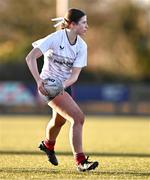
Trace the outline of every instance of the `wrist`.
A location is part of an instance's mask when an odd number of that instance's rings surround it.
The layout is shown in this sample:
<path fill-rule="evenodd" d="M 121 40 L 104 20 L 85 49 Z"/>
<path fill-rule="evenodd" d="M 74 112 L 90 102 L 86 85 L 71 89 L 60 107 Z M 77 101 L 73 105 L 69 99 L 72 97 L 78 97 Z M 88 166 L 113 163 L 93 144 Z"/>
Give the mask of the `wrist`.
<path fill-rule="evenodd" d="M 40 78 L 36 80 L 37 85 L 38 84 L 42 82 L 42 79 Z"/>

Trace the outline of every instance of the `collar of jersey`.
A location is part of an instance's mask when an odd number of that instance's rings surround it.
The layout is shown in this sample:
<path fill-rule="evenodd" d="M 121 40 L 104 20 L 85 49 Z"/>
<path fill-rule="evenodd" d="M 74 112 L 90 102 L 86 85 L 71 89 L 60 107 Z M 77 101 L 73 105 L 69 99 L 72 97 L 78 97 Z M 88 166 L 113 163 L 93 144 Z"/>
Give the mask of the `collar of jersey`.
<path fill-rule="evenodd" d="M 75 45 L 77 41 L 77 36 L 74 43 L 71 43 L 68 36 L 66 29 L 65 28 L 65 33 L 69 43 L 71 46 Z"/>

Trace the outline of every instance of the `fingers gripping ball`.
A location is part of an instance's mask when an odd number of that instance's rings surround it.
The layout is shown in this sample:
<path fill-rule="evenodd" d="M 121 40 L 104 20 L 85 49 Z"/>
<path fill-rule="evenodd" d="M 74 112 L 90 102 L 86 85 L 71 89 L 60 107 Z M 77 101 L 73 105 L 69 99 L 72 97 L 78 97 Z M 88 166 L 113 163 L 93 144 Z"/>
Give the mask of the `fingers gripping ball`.
<path fill-rule="evenodd" d="M 56 78 L 48 78 L 44 80 L 44 86 L 49 95 L 48 94 L 49 99 L 53 99 L 54 98 L 62 91 L 63 91 L 63 85 L 61 81 L 62 80 L 60 80 Z"/>

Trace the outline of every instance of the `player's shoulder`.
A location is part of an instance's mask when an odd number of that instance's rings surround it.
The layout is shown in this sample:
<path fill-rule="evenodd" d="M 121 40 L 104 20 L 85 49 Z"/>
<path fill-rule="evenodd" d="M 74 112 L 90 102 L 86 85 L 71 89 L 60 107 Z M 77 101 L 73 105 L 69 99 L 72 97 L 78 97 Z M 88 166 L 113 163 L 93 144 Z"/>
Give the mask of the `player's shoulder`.
<path fill-rule="evenodd" d="M 79 36 L 78 37 L 78 42 L 81 48 L 82 47 L 87 48 L 87 43 L 83 40 L 84 39 Z"/>

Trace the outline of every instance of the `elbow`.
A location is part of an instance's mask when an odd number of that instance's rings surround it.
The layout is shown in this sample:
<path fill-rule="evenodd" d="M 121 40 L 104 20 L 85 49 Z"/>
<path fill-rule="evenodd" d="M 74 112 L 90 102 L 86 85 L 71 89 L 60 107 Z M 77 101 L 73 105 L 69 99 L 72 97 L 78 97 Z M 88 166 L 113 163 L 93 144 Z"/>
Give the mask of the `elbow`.
<path fill-rule="evenodd" d="M 29 56 L 27 55 L 25 59 L 28 64 L 29 61 Z"/>
<path fill-rule="evenodd" d="M 25 59 L 27 63 L 29 63 L 33 60 L 35 60 L 41 56 L 43 54 L 36 48 L 31 51 L 30 52 L 26 57 Z"/>
<path fill-rule="evenodd" d="M 27 64 L 29 64 L 31 61 L 31 56 L 29 55 L 27 55 L 25 59 Z"/>

